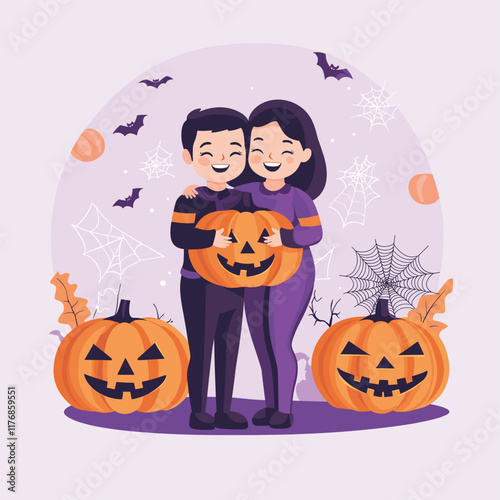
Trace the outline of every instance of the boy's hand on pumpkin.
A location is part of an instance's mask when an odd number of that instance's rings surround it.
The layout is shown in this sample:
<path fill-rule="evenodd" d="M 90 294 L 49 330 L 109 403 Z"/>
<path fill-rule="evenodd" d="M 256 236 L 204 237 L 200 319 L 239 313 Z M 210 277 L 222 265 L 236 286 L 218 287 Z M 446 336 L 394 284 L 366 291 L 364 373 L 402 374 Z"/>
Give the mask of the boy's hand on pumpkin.
<path fill-rule="evenodd" d="M 190 185 L 184 189 L 182 195 L 183 193 L 183 196 L 190 199 L 195 198 L 198 194 L 196 190 L 198 187 L 197 185 Z"/>
<path fill-rule="evenodd" d="M 231 243 L 231 238 L 227 236 L 223 236 L 224 229 L 222 228 L 218 230 L 216 230 L 216 234 L 214 239 L 213 246 L 217 247 L 218 248 L 227 248 Z"/>
<path fill-rule="evenodd" d="M 264 238 L 265 243 L 272 247 L 277 247 L 282 245 L 281 235 L 280 234 L 280 230 L 272 228 L 274 229 L 271 230 L 275 233 L 274 234 L 270 236 Z"/>

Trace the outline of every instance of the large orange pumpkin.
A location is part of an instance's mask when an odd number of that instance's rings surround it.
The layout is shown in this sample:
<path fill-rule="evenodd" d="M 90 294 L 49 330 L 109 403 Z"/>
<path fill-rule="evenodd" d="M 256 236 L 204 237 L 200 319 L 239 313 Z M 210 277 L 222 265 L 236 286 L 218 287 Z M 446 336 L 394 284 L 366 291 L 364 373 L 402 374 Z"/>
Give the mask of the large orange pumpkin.
<path fill-rule="evenodd" d="M 329 328 L 319 340 L 314 350 L 311 364 L 315 382 L 322 395 L 332 406 L 360 411 L 371 411 L 376 413 L 399 412 L 409 411 L 429 405 L 442 393 L 448 380 L 449 366 L 446 350 L 438 335 L 430 330 L 407 319 L 398 319 L 389 315 L 387 301 L 382 299 L 378 303 L 375 315 L 347 319 L 339 322 Z"/>
<path fill-rule="evenodd" d="M 55 357 L 54 374 L 56 384 L 63 397 L 74 407 L 79 409 L 105 413 L 114 411 L 119 413 L 150 412 L 172 408 L 184 400 L 187 394 L 187 368 L 189 360 L 189 353 L 187 341 L 172 325 L 155 318 L 136 319 L 131 317 L 129 311 L 130 302 L 122 299 L 117 315 L 106 319 L 97 319 L 83 323 L 71 331 L 61 342 Z"/>
<path fill-rule="evenodd" d="M 86 129 L 80 136 L 72 149 L 71 154 L 78 160 L 86 162 L 93 161 L 98 158 L 103 154 L 105 147 L 105 143 L 104 139 L 100 133 L 93 129 Z"/>
<path fill-rule="evenodd" d="M 273 229 L 293 229 L 291 222 L 281 214 L 271 211 L 239 212 L 232 210 L 210 213 L 201 219 L 195 227 L 207 230 L 225 228 L 224 235 L 231 237 L 233 243 L 226 248 L 211 247 L 199 250 L 189 250 L 189 255 L 192 263 L 197 272 L 208 281 L 228 288 L 245 287 L 272 286 L 283 282 L 296 272 L 302 259 L 302 248 L 291 248 L 283 246 L 271 247 L 264 242 L 264 238 L 273 234 Z"/>

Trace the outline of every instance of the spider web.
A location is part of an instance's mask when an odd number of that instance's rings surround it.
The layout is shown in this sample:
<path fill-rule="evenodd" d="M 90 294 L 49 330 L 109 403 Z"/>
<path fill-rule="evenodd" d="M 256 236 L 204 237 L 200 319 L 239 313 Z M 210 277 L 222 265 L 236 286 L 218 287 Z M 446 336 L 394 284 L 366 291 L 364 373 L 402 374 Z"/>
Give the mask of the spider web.
<path fill-rule="evenodd" d="M 84 245 L 84 255 L 92 259 L 98 267 L 99 273 L 99 283 L 107 273 L 117 274 L 121 277 L 125 270 L 141 261 L 162 258 L 162 255 L 114 226 L 106 219 L 92 202 L 87 212 L 79 224 L 73 225 Z"/>
<path fill-rule="evenodd" d="M 114 310 L 109 307 L 105 307 L 101 302 L 105 298 L 104 302 L 106 302 L 106 296 L 111 294 L 111 297 L 107 300 L 110 301 L 113 295 L 116 297 L 119 291 L 112 288 L 105 288 L 104 291 L 98 291 L 97 306 L 96 304 L 97 313 L 101 313 L 105 310 L 110 310 L 110 311 Z"/>
<path fill-rule="evenodd" d="M 347 293 L 355 297 L 357 304 L 364 307 L 372 314 L 379 299 L 384 298 L 389 300 L 389 312 L 396 317 L 398 310 L 409 308 L 414 308 L 414 301 L 423 294 L 433 293 L 428 286 L 428 281 L 435 273 L 426 271 L 420 263 L 420 256 L 425 249 L 416 256 L 411 256 L 404 253 L 395 244 L 395 239 L 391 245 L 379 245 L 375 240 L 375 245 L 367 251 L 356 251 L 356 264 L 354 270 L 348 275 L 343 276 L 351 279 L 351 289 Z"/>
<path fill-rule="evenodd" d="M 364 226 L 367 207 L 371 201 L 379 197 L 372 187 L 373 184 L 380 179 L 373 176 L 373 171 L 376 164 L 368 161 L 367 155 L 364 160 L 360 163 L 356 157 L 353 164 L 347 171 L 342 171 L 343 175 L 339 180 L 343 181 L 344 187 L 342 191 L 330 205 L 329 207 L 336 211 L 342 219 L 343 227 L 351 223 L 357 223 Z"/>
<path fill-rule="evenodd" d="M 314 261 L 316 272 L 315 280 L 330 280 L 330 267 L 334 249 L 336 247 L 332 247 L 326 254 L 318 258 L 314 259 Z"/>
<path fill-rule="evenodd" d="M 394 94 L 389 94 L 385 90 L 385 83 L 382 88 L 378 89 L 371 87 L 370 91 L 364 94 L 361 94 L 361 102 L 354 105 L 362 108 L 362 113 L 353 117 L 362 117 L 368 119 L 370 122 L 370 132 L 374 126 L 381 125 L 385 126 L 388 130 L 387 124 L 390 120 L 395 118 L 394 114 L 399 105 L 393 105 L 388 102 Z"/>
<path fill-rule="evenodd" d="M 140 163 L 144 165 L 144 167 L 139 169 L 148 174 L 148 181 L 153 178 L 157 179 L 165 175 L 175 176 L 167 170 L 174 165 L 171 161 L 172 154 L 163 149 L 160 142 L 158 146 L 153 150 L 146 152 L 148 160 Z"/>

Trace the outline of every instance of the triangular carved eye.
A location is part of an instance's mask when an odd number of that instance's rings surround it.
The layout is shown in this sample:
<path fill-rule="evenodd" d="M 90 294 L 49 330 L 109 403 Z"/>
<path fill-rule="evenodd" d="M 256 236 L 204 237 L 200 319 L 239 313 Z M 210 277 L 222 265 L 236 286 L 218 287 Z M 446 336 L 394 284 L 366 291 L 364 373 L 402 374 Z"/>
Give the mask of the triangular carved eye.
<path fill-rule="evenodd" d="M 341 353 L 343 355 L 370 355 L 349 341 Z"/>
<path fill-rule="evenodd" d="M 103 351 L 94 344 L 87 355 L 85 359 L 86 360 L 111 360 L 112 358 L 110 357 Z"/>
<path fill-rule="evenodd" d="M 156 344 L 154 344 L 144 352 L 138 359 L 139 360 L 149 360 L 160 359 L 164 359 L 164 358 Z"/>
<path fill-rule="evenodd" d="M 235 243 L 238 242 L 238 241 L 235 236 L 233 232 L 233 231 L 232 229 L 229 235 L 229 238 L 231 238 L 231 243 Z"/>
<path fill-rule="evenodd" d="M 265 243 L 264 237 L 269 237 L 269 233 L 268 233 L 267 229 L 264 229 L 258 241 L 260 243 Z"/>
<path fill-rule="evenodd" d="M 424 354 L 418 341 L 411 346 L 401 353 L 400 352 L 400 356 L 411 356 L 422 355 Z"/>

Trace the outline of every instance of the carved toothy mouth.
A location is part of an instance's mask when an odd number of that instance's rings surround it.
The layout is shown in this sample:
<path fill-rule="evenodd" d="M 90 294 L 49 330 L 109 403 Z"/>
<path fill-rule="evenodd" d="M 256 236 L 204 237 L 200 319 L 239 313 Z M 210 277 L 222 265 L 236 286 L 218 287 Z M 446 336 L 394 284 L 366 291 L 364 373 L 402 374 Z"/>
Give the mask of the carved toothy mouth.
<path fill-rule="evenodd" d="M 124 392 L 130 392 L 132 399 L 136 399 L 147 395 L 155 390 L 164 382 L 166 375 L 153 379 L 142 382 L 143 387 L 136 389 L 134 383 L 124 382 L 117 382 L 114 389 L 108 388 L 106 381 L 90 376 L 85 374 L 85 377 L 90 386 L 98 393 L 109 398 L 116 399 L 122 399 Z"/>
<path fill-rule="evenodd" d="M 339 368 L 337 368 L 340 375 L 345 382 L 352 387 L 366 394 L 368 389 L 373 389 L 375 397 L 389 397 L 393 395 L 393 391 L 398 390 L 403 394 L 416 386 L 424 380 L 427 375 L 427 371 L 421 373 L 413 376 L 411 381 L 407 382 L 405 378 L 398 379 L 396 384 L 389 384 L 387 380 L 381 380 L 377 383 L 370 383 L 370 379 L 366 377 L 361 377 L 360 381 L 356 382 L 354 379 L 354 375 L 345 372 Z"/>
<path fill-rule="evenodd" d="M 249 277 L 258 275 L 263 273 L 269 269 L 274 260 L 274 255 L 265 260 L 261 262 L 261 265 L 257 267 L 252 264 L 247 264 L 235 262 L 234 266 L 228 264 L 228 259 L 218 254 L 217 255 L 218 259 L 222 266 L 229 272 L 234 275 L 241 276 L 243 271 L 247 274 L 243 275 Z"/>

